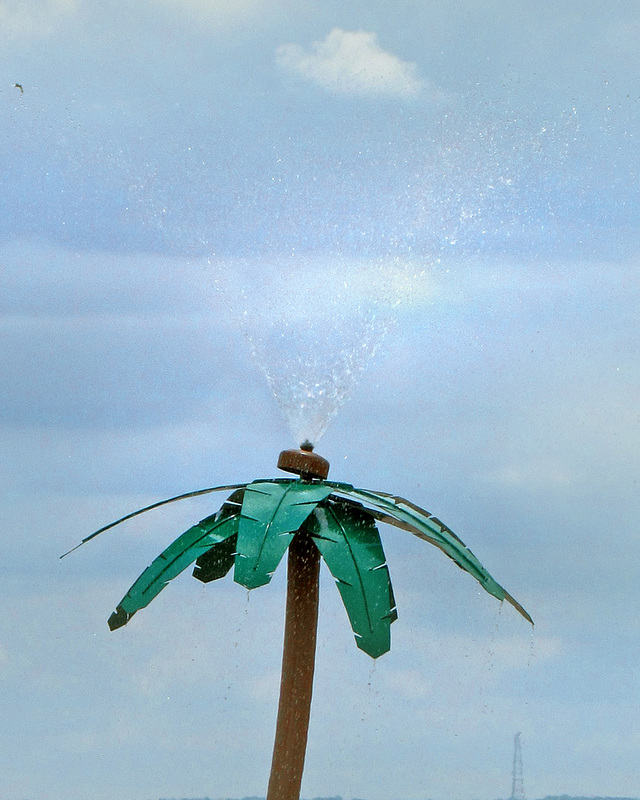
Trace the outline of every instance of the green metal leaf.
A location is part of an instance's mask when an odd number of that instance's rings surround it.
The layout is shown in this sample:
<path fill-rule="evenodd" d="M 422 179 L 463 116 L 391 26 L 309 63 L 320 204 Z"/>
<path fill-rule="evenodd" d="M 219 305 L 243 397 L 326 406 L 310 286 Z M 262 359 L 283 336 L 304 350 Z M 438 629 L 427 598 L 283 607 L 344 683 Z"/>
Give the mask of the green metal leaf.
<path fill-rule="evenodd" d="M 104 532 L 122 523 L 146 512 L 171 503 L 200 496 L 214 492 L 236 490 L 244 488 L 247 484 L 224 485 L 192 491 L 157 502 L 139 509 L 124 516 L 104 526 L 83 539 L 79 544 L 60 556 L 61 559 L 65 557 L 76 550 L 84 544 Z"/>
<path fill-rule="evenodd" d="M 532 623 L 532 619 L 523 607 L 500 585 L 494 579 L 468 547 L 444 524 L 428 512 L 404 498 L 386 493 L 354 488 L 351 484 L 327 482 L 338 493 L 364 502 L 368 506 L 372 506 L 371 512 L 375 518 L 409 531 L 420 538 L 438 547 L 462 569 L 472 575 L 487 592 L 501 601 L 506 600 L 526 619 Z"/>
<path fill-rule="evenodd" d="M 197 579 L 204 583 L 210 582 L 225 577 L 230 570 L 234 566 L 237 546 L 237 533 L 215 545 L 209 550 L 198 558 L 192 574 Z"/>
<path fill-rule="evenodd" d="M 375 659 L 390 650 L 390 625 L 397 617 L 394 598 L 384 552 L 374 518 L 361 504 L 345 500 L 334 500 L 328 499 L 317 507 L 305 525 L 334 577 L 348 614 L 358 647 Z"/>
<path fill-rule="evenodd" d="M 248 485 L 245 490 L 239 525 L 234 580 L 249 589 L 267 584 L 282 558 L 294 534 L 303 524 L 316 505 L 331 494 L 332 488 L 323 483 L 305 483 L 298 480 L 258 481 Z"/>
<path fill-rule="evenodd" d="M 237 535 L 240 505 L 236 502 L 226 502 L 217 513 L 201 521 L 184 533 L 163 551 L 139 577 L 122 600 L 108 621 L 110 629 L 114 630 L 125 625 L 138 610 L 147 606 L 162 590 L 169 582 L 202 555 L 220 543 Z"/>
<path fill-rule="evenodd" d="M 197 558 L 193 576 L 202 582 L 206 583 L 223 578 L 228 573 L 235 563 L 237 540 L 237 533 L 235 533 L 215 544 L 206 552 Z M 239 490 L 232 495 L 222 507 L 218 513 L 218 519 L 239 515 L 244 493 L 244 490 Z"/>

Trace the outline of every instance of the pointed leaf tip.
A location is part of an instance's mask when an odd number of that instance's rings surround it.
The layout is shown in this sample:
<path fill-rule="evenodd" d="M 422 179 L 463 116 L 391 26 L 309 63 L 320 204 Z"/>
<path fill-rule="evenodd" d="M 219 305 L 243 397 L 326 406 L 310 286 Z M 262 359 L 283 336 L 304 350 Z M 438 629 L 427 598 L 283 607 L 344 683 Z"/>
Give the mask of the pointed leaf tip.
<path fill-rule="evenodd" d="M 512 605 L 533 627 L 534 624 L 533 620 L 531 617 L 521 604 L 517 601 L 507 592 L 505 592 L 505 597 L 504 599 Z"/>
<path fill-rule="evenodd" d="M 110 630 L 113 631 L 126 625 L 127 623 L 133 615 L 126 612 L 120 604 L 109 618 L 108 623 Z"/>

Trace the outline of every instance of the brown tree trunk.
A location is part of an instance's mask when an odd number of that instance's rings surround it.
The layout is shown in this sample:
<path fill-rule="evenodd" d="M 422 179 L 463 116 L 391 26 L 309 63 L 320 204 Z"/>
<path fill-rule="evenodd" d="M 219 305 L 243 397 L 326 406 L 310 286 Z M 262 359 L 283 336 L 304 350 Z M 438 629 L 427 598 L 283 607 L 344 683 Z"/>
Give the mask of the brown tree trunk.
<path fill-rule="evenodd" d="M 280 695 L 272 764 L 266 800 L 299 800 L 306 748 L 314 672 L 318 611 L 320 554 L 309 534 L 298 532 L 289 545 L 286 612 Z"/>

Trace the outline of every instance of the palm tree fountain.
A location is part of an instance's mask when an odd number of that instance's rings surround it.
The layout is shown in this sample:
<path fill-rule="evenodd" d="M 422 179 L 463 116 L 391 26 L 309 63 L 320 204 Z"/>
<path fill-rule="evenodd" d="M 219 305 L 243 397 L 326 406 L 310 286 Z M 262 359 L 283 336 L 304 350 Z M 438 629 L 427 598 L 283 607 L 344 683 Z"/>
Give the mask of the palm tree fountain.
<path fill-rule="evenodd" d="M 251 590 L 268 583 L 288 547 L 287 600 L 280 694 L 275 740 L 267 800 L 299 800 L 311 704 L 317 629 L 320 557 L 324 559 L 335 580 L 345 606 L 358 647 L 374 659 L 390 650 L 390 627 L 397 617 L 395 601 L 377 524 L 381 521 L 405 530 L 438 547 L 462 569 L 474 577 L 488 593 L 513 605 L 530 623 L 531 618 L 518 602 L 499 585 L 458 537 L 436 517 L 402 497 L 327 480 L 329 465 L 306 440 L 299 448 L 281 451 L 277 466 L 297 478 L 260 479 L 249 483 L 207 488 L 164 500 L 129 514 L 86 537 L 80 544 L 132 517 L 170 502 L 218 491 L 232 492 L 218 511 L 184 532 L 148 566 L 128 591 L 107 622 L 112 631 L 125 625 L 135 613 L 149 604 L 171 580 L 195 562 L 194 577 L 206 583 L 223 577 L 234 567 L 234 581 Z"/>

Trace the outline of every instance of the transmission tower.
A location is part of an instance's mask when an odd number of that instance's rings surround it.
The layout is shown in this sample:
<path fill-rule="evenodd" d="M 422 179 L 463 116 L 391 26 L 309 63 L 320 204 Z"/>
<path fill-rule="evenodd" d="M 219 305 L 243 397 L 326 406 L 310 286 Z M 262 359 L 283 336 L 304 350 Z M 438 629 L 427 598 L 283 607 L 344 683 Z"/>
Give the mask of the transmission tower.
<path fill-rule="evenodd" d="M 522 753 L 520 740 L 521 734 L 517 732 L 514 737 L 514 750 L 512 776 L 512 790 L 510 800 L 525 800 L 523 777 L 523 770 Z"/>

